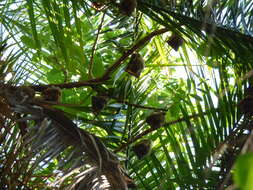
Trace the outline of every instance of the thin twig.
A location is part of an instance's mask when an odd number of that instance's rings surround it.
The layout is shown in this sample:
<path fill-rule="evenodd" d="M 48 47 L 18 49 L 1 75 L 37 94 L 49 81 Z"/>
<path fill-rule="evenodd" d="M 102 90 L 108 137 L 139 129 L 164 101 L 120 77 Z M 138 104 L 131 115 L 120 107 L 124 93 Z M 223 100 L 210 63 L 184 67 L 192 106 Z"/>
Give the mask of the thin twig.
<path fill-rule="evenodd" d="M 190 115 L 189 118 L 185 118 L 183 117 L 176 120 L 165 123 L 164 125 L 158 128 L 150 128 L 144 131 L 140 134 L 136 136 L 126 143 L 123 143 L 119 148 L 114 151 L 116 153 L 122 150 L 129 145 L 135 142 L 143 137 L 148 134 L 162 127 L 169 127 L 169 126 L 180 122 L 185 121 L 188 119 L 191 119 L 196 118 L 200 116 L 209 114 L 211 112 L 207 111 L 209 112 L 205 112 L 197 114 Z M 218 111 L 218 109 L 215 109 L 215 111 Z"/>
<path fill-rule="evenodd" d="M 169 110 L 164 108 L 159 108 L 148 106 L 141 105 L 137 104 L 130 103 L 126 101 L 123 101 L 117 100 L 117 102 L 131 106 L 138 108 L 147 109 L 160 111 L 164 111 L 165 112 Z"/>
<path fill-rule="evenodd" d="M 98 41 L 98 38 L 102 28 L 104 20 L 106 13 L 107 12 L 104 12 L 102 17 L 100 25 L 99 25 L 95 41 L 92 48 L 92 52 L 90 60 L 89 71 L 88 70 L 89 78 L 92 79 L 93 77 L 93 71 L 94 59 L 94 55 L 96 50 L 96 46 Z"/>
<path fill-rule="evenodd" d="M 78 107 L 81 105 L 79 104 L 65 104 L 57 102 L 51 101 L 46 101 L 42 99 L 37 98 L 35 99 L 34 99 L 33 103 L 39 103 L 47 105 L 66 106 L 64 107 Z M 164 108 L 159 108 L 148 106 L 141 105 L 137 104 L 133 104 L 126 101 L 121 101 L 116 99 L 117 102 L 120 103 L 132 106 L 138 108 L 147 109 L 160 111 L 164 111 L 165 112 L 169 110 Z"/>

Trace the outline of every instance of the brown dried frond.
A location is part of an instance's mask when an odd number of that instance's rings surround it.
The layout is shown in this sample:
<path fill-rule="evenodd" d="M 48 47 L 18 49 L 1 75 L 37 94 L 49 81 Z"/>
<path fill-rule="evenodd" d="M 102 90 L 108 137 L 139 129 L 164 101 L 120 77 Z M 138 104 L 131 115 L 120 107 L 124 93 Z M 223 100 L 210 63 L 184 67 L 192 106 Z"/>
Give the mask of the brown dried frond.
<path fill-rule="evenodd" d="M 2 119 L 3 117 L 3 119 L 7 117 L 7 118 L 11 118 L 11 113 L 12 113 L 9 105 L 8 104 L 8 103 L 4 97 L 0 96 L 0 114 Z"/>

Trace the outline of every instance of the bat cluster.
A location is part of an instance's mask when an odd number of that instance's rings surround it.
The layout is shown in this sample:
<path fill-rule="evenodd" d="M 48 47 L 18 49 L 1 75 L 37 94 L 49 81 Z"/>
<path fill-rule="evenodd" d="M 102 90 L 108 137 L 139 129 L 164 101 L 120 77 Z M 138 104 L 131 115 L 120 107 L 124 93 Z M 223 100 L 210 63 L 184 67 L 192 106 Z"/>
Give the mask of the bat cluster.
<path fill-rule="evenodd" d="M 90 97 L 93 99 L 91 99 L 92 105 L 92 109 L 95 115 L 96 114 L 97 114 L 103 110 L 107 103 L 107 98 L 106 96 L 96 95 L 98 96 L 94 96 Z"/>
<path fill-rule="evenodd" d="M 141 159 L 148 155 L 151 151 L 151 140 L 147 139 L 145 139 L 135 144 L 132 148 L 132 150 L 136 155 L 138 159 Z M 162 111 L 158 112 L 154 112 L 146 118 L 146 123 L 149 124 L 152 129 L 156 129 L 160 127 L 164 124 L 165 120 L 165 112 L 161 112 Z"/>
<path fill-rule="evenodd" d="M 135 76 L 137 78 L 139 77 L 141 73 L 144 68 L 144 61 L 142 57 L 139 53 L 133 53 L 131 57 L 129 62 L 126 68 L 126 72 L 127 72 L 131 75 Z"/>
<path fill-rule="evenodd" d="M 42 99 L 46 101 L 59 102 L 61 97 L 61 89 L 58 87 L 51 86 L 53 87 L 46 88 L 46 89 L 42 91 Z"/>
<path fill-rule="evenodd" d="M 100 10 L 104 7 L 104 4 L 98 1 L 94 1 L 96 2 L 92 2 L 92 7 L 99 11 Z"/>
<path fill-rule="evenodd" d="M 167 42 L 175 51 L 178 51 L 179 47 L 183 45 L 184 41 L 184 39 L 180 36 L 176 34 L 172 34 Z"/>
<path fill-rule="evenodd" d="M 19 102 L 23 103 L 31 100 L 35 97 L 35 91 L 31 88 L 27 86 L 23 86 L 19 87 L 16 91 L 16 92 L 14 96 L 18 97 L 19 95 L 22 100 Z"/>
<path fill-rule="evenodd" d="M 136 9 L 137 5 L 137 0 L 121 0 L 120 4 L 119 5 L 119 9 L 122 14 L 127 16 L 131 16 L 135 9 Z"/>
<path fill-rule="evenodd" d="M 148 155 L 151 151 L 151 140 L 147 139 L 143 139 L 143 140 L 135 144 L 132 148 L 132 150 L 136 155 L 138 159 L 141 159 Z"/>
<path fill-rule="evenodd" d="M 10 105 L 15 106 L 18 104 L 24 104 L 28 103 L 32 101 L 35 95 L 35 91 L 31 88 L 26 86 L 17 87 L 13 86 L 6 86 L 6 88 L 2 91 L 4 92 L 4 96 Z"/>
<path fill-rule="evenodd" d="M 28 86 L 22 86 L 18 87 L 9 87 L 7 90 L 7 96 L 10 101 L 10 103 L 15 104 L 22 104 L 33 101 L 35 99 L 35 95 L 36 93 L 34 89 Z M 42 91 L 41 94 L 41 98 L 39 99 L 46 101 L 59 102 L 61 97 L 61 89 L 53 86 L 54 87 L 49 87 Z"/>
<path fill-rule="evenodd" d="M 115 2 L 119 9 L 119 12 L 123 15 L 127 16 L 131 16 L 137 7 L 137 0 L 120 0 L 120 2 L 118 3 L 116 3 L 116 0 L 95 0 L 93 1 L 92 2 L 92 7 L 97 10 L 99 11 L 101 10 L 107 5 L 111 3 L 114 4 L 115 4 Z"/>
<path fill-rule="evenodd" d="M 146 123 L 147 123 L 152 127 L 150 128 L 156 129 L 160 127 L 164 124 L 165 120 L 165 113 L 163 112 L 154 112 L 146 118 Z"/>
<path fill-rule="evenodd" d="M 245 89 L 245 98 L 242 99 L 238 104 L 239 110 L 244 114 L 247 116 L 252 116 L 253 114 L 253 87 L 250 85 L 249 87 Z"/>

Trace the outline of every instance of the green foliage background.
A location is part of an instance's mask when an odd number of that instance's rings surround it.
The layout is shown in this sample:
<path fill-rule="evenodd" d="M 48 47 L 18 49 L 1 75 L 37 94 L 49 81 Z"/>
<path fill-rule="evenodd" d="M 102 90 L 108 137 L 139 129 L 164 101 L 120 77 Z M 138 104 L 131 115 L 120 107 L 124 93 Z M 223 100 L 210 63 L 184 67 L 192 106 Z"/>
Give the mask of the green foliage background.
<path fill-rule="evenodd" d="M 249 0 L 211 0 L 207 1 L 197 0 L 179 0 L 175 1 L 157 0 L 138 0 L 138 5 L 135 13 L 129 17 L 122 15 L 114 1 L 101 1 L 106 5 L 99 11 L 92 6 L 92 1 L 56 0 L 25 1 L 4 0 L 0 2 L 1 44 L 7 43 L 0 62 L 0 81 L 7 83 L 6 76 L 12 76 L 9 82 L 15 85 L 54 85 L 62 88 L 61 103 L 69 106 L 56 106 L 65 112 L 79 127 L 97 135 L 111 151 L 120 150 L 117 153 L 128 173 L 140 189 L 218 189 L 233 188 L 250 189 L 250 183 L 240 181 L 243 177 L 240 169 L 246 169 L 241 159 L 236 166 L 237 170 L 233 170 L 235 161 L 240 154 L 252 151 L 249 145 L 251 141 L 251 118 L 242 114 L 237 105 L 245 96 L 245 90 L 251 85 L 253 48 L 252 12 L 253 2 Z M 1 125 L 0 134 L 0 184 L 7 189 L 57 189 L 50 185 L 59 179 L 58 171 L 68 171 L 72 168 L 71 163 L 58 167 L 58 155 L 54 155 L 54 150 L 46 149 L 47 157 L 35 154 L 24 144 L 17 124 L 7 118 Z M 139 79 L 123 72 L 131 54 L 126 54 L 142 39 L 164 27 L 167 31 L 153 37 L 138 46 L 137 50 L 145 59 L 145 68 Z M 151 154 L 139 161 L 131 150 L 131 146 L 142 138 L 150 139 L 153 143 Z M 153 110 L 166 109 L 166 123 L 160 128 L 152 131 L 144 120 Z M 110 93 L 111 98 L 105 108 L 97 117 L 91 112 L 91 95 Z M 176 53 L 167 42 L 172 33 L 184 37 L 184 43 Z M 122 56 L 126 58 L 109 74 L 109 78 L 102 80 L 104 75 Z M 66 184 L 70 184 L 74 177 L 66 179 Z M 90 79 L 101 79 L 96 84 Z M 71 154 L 66 149 L 61 154 Z M 235 183 L 231 179 L 235 172 Z M 28 124 L 34 126 L 33 121 Z"/>

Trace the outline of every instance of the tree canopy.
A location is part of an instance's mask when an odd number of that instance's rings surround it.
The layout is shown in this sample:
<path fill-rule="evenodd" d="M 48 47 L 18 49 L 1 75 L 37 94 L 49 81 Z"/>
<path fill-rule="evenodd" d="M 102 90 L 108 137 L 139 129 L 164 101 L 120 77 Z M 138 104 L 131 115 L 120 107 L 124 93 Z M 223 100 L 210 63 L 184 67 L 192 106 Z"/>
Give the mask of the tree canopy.
<path fill-rule="evenodd" d="M 253 104 L 252 70 L 253 62 L 253 2 L 249 0 L 67 0 L 46 0 L 34 1 L 0 0 L 0 170 L 0 189 L 17 190 L 43 189 L 47 190 L 60 189 L 78 190 L 103 189 L 117 190 L 136 189 L 144 190 L 177 189 L 234 189 L 251 190 L 253 186 L 252 177 L 253 145 L 252 126 Z"/>

